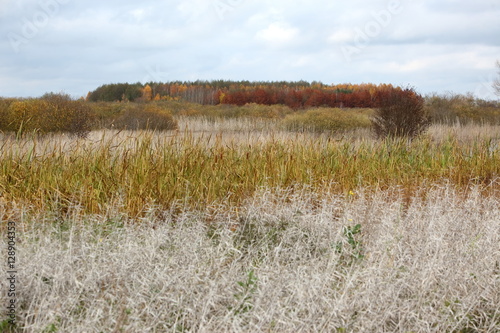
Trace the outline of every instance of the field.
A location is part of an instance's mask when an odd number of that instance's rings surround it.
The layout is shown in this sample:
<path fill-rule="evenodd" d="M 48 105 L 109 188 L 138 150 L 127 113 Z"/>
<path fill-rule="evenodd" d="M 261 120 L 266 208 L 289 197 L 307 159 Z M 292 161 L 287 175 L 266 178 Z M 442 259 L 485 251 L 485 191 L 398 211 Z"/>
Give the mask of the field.
<path fill-rule="evenodd" d="M 365 125 L 331 134 L 308 127 L 297 129 L 276 118 L 203 116 L 174 113 L 178 130 L 161 131 L 94 130 L 85 138 L 63 134 L 3 135 L 0 140 L 0 214 L 4 231 L 8 221 L 16 222 L 18 271 L 17 294 L 17 332 L 379 332 L 497 332 L 500 328 L 500 125 L 433 125 L 418 139 L 375 139 Z M 8 302 L 6 294 L 2 293 L 2 305 Z M 9 282 L 2 278 L 2 290 Z"/>

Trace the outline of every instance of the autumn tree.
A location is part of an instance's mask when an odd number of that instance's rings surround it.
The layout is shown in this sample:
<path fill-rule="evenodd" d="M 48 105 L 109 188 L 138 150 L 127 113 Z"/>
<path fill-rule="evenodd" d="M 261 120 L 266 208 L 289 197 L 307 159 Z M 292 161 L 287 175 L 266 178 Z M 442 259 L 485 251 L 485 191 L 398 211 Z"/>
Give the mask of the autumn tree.
<path fill-rule="evenodd" d="M 230 104 L 240 106 L 251 103 L 270 105 L 279 104 L 286 105 L 294 109 L 325 106 L 347 108 L 360 107 L 369 108 L 376 107 L 376 96 L 382 91 L 387 91 L 394 88 L 390 85 L 378 84 L 346 84 L 326 85 L 319 82 L 308 83 L 304 81 L 292 82 L 283 81 L 279 82 L 273 82 L 225 81 L 219 80 L 217 81 L 204 81 L 186 82 L 176 81 L 163 83 L 159 82 L 128 84 L 110 84 L 102 86 L 89 94 L 87 100 L 92 101 L 140 101 L 145 102 L 153 100 L 180 100 L 207 105 Z"/>
<path fill-rule="evenodd" d="M 302 92 L 298 91 L 292 89 L 287 93 L 284 100 L 286 105 L 291 108 L 293 109 L 297 109 L 303 107 L 303 99 Z"/>
<path fill-rule="evenodd" d="M 142 97 L 145 101 L 151 101 L 153 93 L 152 94 L 152 89 L 148 84 L 143 88 Z"/>
<path fill-rule="evenodd" d="M 142 91 L 140 84 L 130 84 L 126 83 L 124 84 L 109 84 L 103 85 L 99 87 L 88 95 L 87 100 L 92 102 L 103 101 L 109 101 L 109 102 L 126 100 L 133 101 L 137 98 L 141 97 Z"/>
<path fill-rule="evenodd" d="M 270 105 L 272 104 L 271 97 L 266 90 L 262 89 L 263 88 L 259 88 L 255 90 L 254 89 L 253 97 L 252 95 L 253 102 L 258 103 L 256 104 Z"/>
<path fill-rule="evenodd" d="M 319 107 L 324 105 L 325 104 L 326 97 L 323 91 L 318 89 L 306 89 L 304 92 L 304 98 L 305 102 L 304 106 L 309 107 Z"/>

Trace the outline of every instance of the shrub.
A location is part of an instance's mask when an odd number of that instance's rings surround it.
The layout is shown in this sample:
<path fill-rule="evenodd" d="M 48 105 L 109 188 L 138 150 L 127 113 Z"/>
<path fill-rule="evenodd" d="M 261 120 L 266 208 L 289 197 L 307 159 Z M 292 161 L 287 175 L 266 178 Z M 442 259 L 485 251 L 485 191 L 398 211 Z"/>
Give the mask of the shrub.
<path fill-rule="evenodd" d="M 291 109 L 287 106 L 283 105 L 264 105 L 252 103 L 244 105 L 242 108 L 245 116 L 257 118 L 263 118 L 276 119 L 285 117 L 285 115 L 293 113 Z"/>
<path fill-rule="evenodd" d="M 349 110 L 334 108 L 319 108 L 317 109 L 311 109 L 304 112 L 292 114 L 285 117 L 284 121 L 285 128 L 292 131 L 332 132 L 347 131 L 352 129 L 370 127 L 370 122 L 369 117 L 358 110 L 349 109 Z M 363 112 L 368 113 L 368 111 Z"/>
<path fill-rule="evenodd" d="M 467 124 L 471 123 L 480 124 L 491 124 L 493 125 L 500 124 L 500 102 L 489 100 L 483 100 L 475 98 L 472 94 L 462 95 L 449 93 L 445 95 L 435 95 L 427 96 L 425 105 L 426 111 L 431 117 L 433 122 L 444 124 L 454 124 L 458 121 L 462 124 Z"/>
<path fill-rule="evenodd" d="M 66 132 L 85 137 L 91 129 L 94 118 L 92 111 L 83 101 L 73 101 L 69 96 L 60 94 L 46 94 L 42 98 L 38 99 L 19 100 L 12 102 L 9 106 L 7 114 L 7 130 L 19 132 L 31 132 L 35 131 L 43 134 L 51 132 Z"/>
<path fill-rule="evenodd" d="M 123 114 L 124 110 L 128 107 L 128 103 L 114 102 L 86 102 L 91 107 L 96 118 L 95 125 L 95 129 L 105 128 L 109 128 L 113 122 L 118 117 Z"/>
<path fill-rule="evenodd" d="M 411 88 L 401 89 L 398 88 L 380 92 L 377 96 L 379 107 L 375 115 L 372 119 L 372 124 L 375 134 L 379 137 L 401 137 L 414 138 L 426 130 L 430 124 L 430 118 L 424 108 L 424 99 Z"/>
<path fill-rule="evenodd" d="M 170 112 L 153 104 L 128 104 L 122 114 L 115 119 L 109 126 L 116 129 L 143 130 L 143 129 L 160 130 L 172 130 L 177 129 L 177 123 Z"/>

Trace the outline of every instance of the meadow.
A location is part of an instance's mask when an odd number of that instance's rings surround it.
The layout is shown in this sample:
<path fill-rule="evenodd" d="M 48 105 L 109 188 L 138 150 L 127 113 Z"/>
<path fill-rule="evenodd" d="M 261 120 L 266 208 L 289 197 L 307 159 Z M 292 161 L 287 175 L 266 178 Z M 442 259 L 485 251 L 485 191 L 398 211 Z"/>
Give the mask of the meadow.
<path fill-rule="evenodd" d="M 93 129 L 86 137 L 59 133 L 3 133 L 0 139 L 0 214 L 4 231 L 7 221 L 16 221 L 18 266 L 17 328 L 2 322 L 2 330 L 17 332 L 382 332 L 497 332 L 500 328 L 500 126 L 494 123 L 434 123 L 424 134 L 413 140 L 402 138 L 375 139 L 366 121 L 373 111 L 368 109 L 353 110 L 356 115 L 348 118 L 341 109 L 318 109 L 295 112 L 283 107 L 266 107 L 270 113 L 255 105 L 228 107 L 168 104 L 176 127 L 169 131 L 115 129 L 106 118 L 114 106 L 98 105 L 97 120 L 107 128 Z M 1 304 L 7 304 L 6 295 L 2 294 Z"/>

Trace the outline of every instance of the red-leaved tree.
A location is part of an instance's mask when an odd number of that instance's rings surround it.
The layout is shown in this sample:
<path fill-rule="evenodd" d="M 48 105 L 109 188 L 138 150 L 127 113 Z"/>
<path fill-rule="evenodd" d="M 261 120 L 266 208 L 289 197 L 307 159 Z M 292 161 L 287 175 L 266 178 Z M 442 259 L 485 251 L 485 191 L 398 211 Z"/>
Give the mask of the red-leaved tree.
<path fill-rule="evenodd" d="M 421 95 L 415 92 L 413 88 L 399 89 L 401 88 L 391 88 L 393 89 L 382 90 L 377 93 L 376 97 L 378 108 L 376 113 L 372 120 L 373 129 L 378 137 L 402 137 L 413 138 L 419 135 L 427 129 L 430 124 L 430 118 L 424 108 L 424 100 Z"/>

